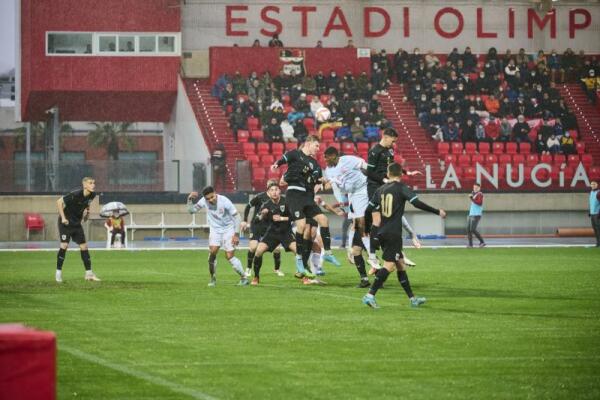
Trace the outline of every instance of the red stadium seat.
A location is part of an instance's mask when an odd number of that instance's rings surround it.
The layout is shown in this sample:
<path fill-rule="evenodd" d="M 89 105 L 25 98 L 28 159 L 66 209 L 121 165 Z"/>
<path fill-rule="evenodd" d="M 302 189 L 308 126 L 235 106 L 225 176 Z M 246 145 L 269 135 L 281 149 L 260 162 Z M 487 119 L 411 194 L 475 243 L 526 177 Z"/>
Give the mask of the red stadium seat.
<path fill-rule="evenodd" d="M 320 100 L 323 105 L 327 106 L 329 103 L 330 96 L 325 94 L 321 94 L 320 96 Z"/>
<path fill-rule="evenodd" d="M 596 166 L 595 166 L 588 168 L 588 173 L 589 179 L 594 180 L 600 180 L 600 167 Z"/>
<path fill-rule="evenodd" d="M 260 156 L 260 158 L 262 165 L 266 167 L 271 165 L 274 163 L 275 159 L 274 155 L 270 154 L 264 154 Z"/>
<path fill-rule="evenodd" d="M 369 144 L 364 142 L 359 142 L 357 145 L 358 154 L 359 153 L 368 153 L 369 148 Z"/>
<path fill-rule="evenodd" d="M 539 163 L 539 158 L 537 154 L 528 154 L 526 157 L 526 165 L 529 167 L 533 167 Z"/>
<path fill-rule="evenodd" d="M 472 166 L 476 166 L 477 164 L 484 165 L 485 157 L 484 155 L 480 154 L 473 154 L 471 158 L 471 162 Z"/>
<path fill-rule="evenodd" d="M 259 142 L 264 140 L 264 134 L 262 130 L 258 129 L 256 130 L 252 130 L 251 133 L 251 138 L 255 141 Z"/>
<path fill-rule="evenodd" d="M 512 162 L 512 158 L 510 154 L 503 154 L 499 155 L 498 163 L 500 164 L 500 168 L 504 169 L 505 167 L 505 165 L 513 163 Z"/>
<path fill-rule="evenodd" d="M 270 154 L 270 147 L 269 143 L 262 142 L 257 144 L 257 154 L 259 155 L 263 155 Z"/>
<path fill-rule="evenodd" d="M 468 154 L 460 154 L 458 157 L 458 165 L 462 168 L 469 167 L 471 164 L 471 156 Z"/>
<path fill-rule="evenodd" d="M 238 130 L 237 134 L 237 138 L 238 142 L 243 143 L 245 143 L 249 141 L 249 137 L 250 135 L 248 131 L 246 130 Z"/>
<path fill-rule="evenodd" d="M 461 154 L 463 151 L 463 146 L 461 142 L 452 142 L 451 145 L 451 149 L 453 154 Z"/>
<path fill-rule="evenodd" d="M 289 143 L 285 143 L 285 151 L 291 151 L 297 149 L 297 143 L 291 142 L 287 142 Z"/>
<path fill-rule="evenodd" d="M 578 140 L 579 136 L 579 132 L 576 130 L 571 130 L 567 132 L 571 133 L 570 134 L 570 135 L 575 141 Z"/>
<path fill-rule="evenodd" d="M 463 169 L 462 174 L 463 178 L 467 180 L 472 181 L 476 179 L 476 169 L 472 167 L 468 167 Z"/>
<path fill-rule="evenodd" d="M 304 118 L 303 120 L 304 124 L 308 131 L 314 130 L 315 124 L 314 119 L 312 118 Z"/>
<path fill-rule="evenodd" d="M 247 156 L 246 154 L 246 158 L 252 165 L 252 166 L 261 164 L 260 163 L 260 157 L 256 154 L 248 154 Z"/>
<path fill-rule="evenodd" d="M 526 142 L 523 142 L 519 144 L 519 153 L 526 155 L 530 153 L 531 153 L 531 144 Z"/>
<path fill-rule="evenodd" d="M 477 152 L 477 144 L 473 142 L 468 142 L 465 144 L 465 148 L 466 154 L 473 154 Z"/>
<path fill-rule="evenodd" d="M 593 158 L 591 154 L 583 154 L 581 157 L 581 161 L 586 169 L 592 166 L 593 162 Z"/>
<path fill-rule="evenodd" d="M 569 167 L 576 167 L 579 163 L 580 162 L 580 158 L 578 154 L 572 154 L 567 156 L 567 163 Z"/>
<path fill-rule="evenodd" d="M 576 147 L 577 153 L 581 155 L 585 153 L 585 143 L 581 142 L 577 142 L 579 143 L 576 143 Z"/>
<path fill-rule="evenodd" d="M 446 142 L 438 142 L 437 146 L 437 150 L 438 154 L 443 155 L 448 154 L 450 150 L 450 144 Z"/>
<path fill-rule="evenodd" d="M 243 153 L 247 155 L 256 153 L 256 148 L 254 143 L 244 143 L 243 146 Z"/>
<path fill-rule="evenodd" d="M 516 154 L 518 149 L 518 144 L 514 142 L 510 142 L 506 143 L 506 153 L 509 154 Z"/>
<path fill-rule="evenodd" d="M 559 166 L 566 162 L 566 156 L 562 154 L 555 154 L 553 158 L 553 164 Z"/>
<path fill-rule="evenodd" d="M 254 167 L 252 170 L 252 176 L 253 180 L 264 180 L 266 177 L 266 169 L 262 167 Z"/>
<path fill-rule="evenodd" d="M 444 157 L 444 161 L 446 165 L 452 164 L 456 165 L 457 163 L 457 155 L 453 154 L 446 154 Z"/>
<path fill-rule="evenodd" d="M 43 218 L 41 214 L 35 213 L 24 213 L 24 220 L 26 232 L 26 239 L 29 240 L 31 230 L 32 231 L 42 231 L 44 234 L 44 229 L 45 223 Z M 45 234 L 44 237 L 45 239 Z"/>
<path fill-rule="evenodd" d="M 485 164 L 486 166 L 490 166 L 497 163 L 498 161 L 498 156 L 495 154 L 487 154 L 485 157 Z"/>
<path fill-rule="evenodd" d="M 283 105 L 289 105 L 290 103 L 290 96 L 288 95 L 284 95 L 281 100 Z"/>
<path fill-rule="evenodd" d="M 478 147 L 479 149 L 479 153 L 485 155 L 490 153 L 490 143 L 486 142 L 480 142 Z"/>
<path fill-rule="evenodd" d="M 350 142 L 343 142 L 341 148 L 342 153 L 349 155 L 355 154 L 355 148 L 354 143 Z"/>
<path fill-rule="evenodd" d="M 281 172 L 280 169 L 273 171 L 269 168 L 268 171 L 267 175 L 267 179 L 272 180 L 270 179 L 279 180 L 281 176 Z"/>
<path fill-rule="evenodd" d="M 253 117 L 249 117 L 247 121 L 248 128 L 251 132 L 253 130 L 258 130 L 260 126 L 260 120 L 257 118 Z"/>
<path fill-rule="evenodd" d="M 552 155 L 548 154 L 542 154 L 540 157 L 540 161 L 541 163 L 552 164 Z"/>
<path fill-rule="evenodd" d="M 335 137 L 335 133 L 332 129 L 328 128 L 325 129 L 324 128 L 321 134 L 321 140 L 326 141 L 333 141 Z"/>
<path fill-rule="evenodd" d="M 500 142 L 494 142 L 492 148 L 492 153 L 497 155 L 499 154 L 503 154 L 504 152 L 504 143 Z"/>
<path fill-rule="evenodd" d="M 521 154 L 514 154 L 513 157 L 513 161 L 512 161 L 514 165 L 523 164 L 525 164 L 525 159 L 526 161 L 525 155 Z"/>
<path fill-rule="evenodd" d="M 271 150 L 274 155 L 276 154 L 280 156 L 280 155 L 284 153 L 284 144 L 282 143 L 276 142 L 271 144 Z"/>
<path fill-rule="evenodd" d="M 396 154 L 394 157 L 394 162 L 399 164 L 402 165 L 404 164 L 405 160 L 402 156 L 403 155 Z"/>

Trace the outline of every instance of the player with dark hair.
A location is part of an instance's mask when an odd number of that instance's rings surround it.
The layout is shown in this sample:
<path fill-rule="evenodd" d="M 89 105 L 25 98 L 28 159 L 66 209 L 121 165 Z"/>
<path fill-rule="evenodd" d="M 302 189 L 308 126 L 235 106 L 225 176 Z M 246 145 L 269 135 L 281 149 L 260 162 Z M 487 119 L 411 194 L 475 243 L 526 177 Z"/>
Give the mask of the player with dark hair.
<path fill-rule="evenodd" d="M 288 168 L 282 179 L 288 184 L 286 195 L 286 203 L 292 219 L 296 225 L 297 252 L 296 259 L 297 277 L 302 278 L 308 273 L 307 264 L 304 259 L 306 252 L 310 255 L 309 248 L 313 246 L 309 235 L 308 239 L 304 239 L 307 228 L 306 218 L 312 218 L 316 220 L 319 226 L 325 249 L 324 260 L 339 266 L 339 262 L 331 252 L 331 238 L 329 228 L 328 219 L 314 201 L 315 186 L 321 185 L 322 173 L 317 161 L 313 157 L 319 149 L 320 143 L 317 137 L 312 135 L 307 137 L 306 141 L 301 148 L 287 152 L 275 163 L 270 167 L 273 172 L 282 165 L 287 164 Z"/>
<path fill-rule="evenodd" d="M 189 213 L 197 213 L 201 208 L 206 208 L 207 212 L 207 219 L 209 226 L 209 261 L 208 259 L 210 278 L 209 287 L 216 287 L 216 267 L 217 263 L 216 259 L 218 252 L 221 247 L 224 249 L 227 259 L 235 271 L 241 278 L 238 285 L 242 286 L 250 284 L 249 283 L 241 262 L 235 255 L 235 248 L 239 243 L 240 216 L 232 202 L 224 196 L 216 194 L 215 190 L 212 186 L 208 186 L 201 191 L 203 196 L 196 204 L 192 203 L 198 198 L 198 192 L 191 192 L 188 197 L 187 203 Z"/>
<path fill-rule="evenodd" d="M 377 291 L 381 288 L 391 272 L 397 271 L 398 280 L 409 298 L 411 306 L 417 307 L 427 300 L 422 297 L 417 297 L 413 294 L 407 274 L 402 251 L 402 219 L 407 201 L 419 209 L 439 215 L 444 219 L 446 215 L 445 210 L 433 208 L 419 200 L 417 195 L 405 184 L 401 182 L 402 168 L 399 164 L 393 163 L 388 167 L 387 174 L 390 181 L 377 190 L 370 203 L 373 208 L 373 225 L 378 227 L 377 232 L 383 253 L 384 266 L 377 271 L 375 280 L 368 293 L 363 297 L 362 302 L 373 308 L 378 308 L 375 298 Z"/>
<path fill-rule="evenodd" d="M 388 182 L 387 171 L 388 166 L 394 162 L 394 146 L 398 139 L 398 132 L 392 128 L 385 128 L 383 132 L 380 142 L 374 146 L 369 150 L 366 169 L 367 181 L 367 190 L 368 198 L 372 199 L 376 190 L 384 184 Z M 380 268 L 375 253 L 379 245 L 377 241 L 377 233 L 374 231 L 369 249 L 369 257 L 368 262 L 374 268 Z M 365 213 L 365 233 L 371 233 L 372 229 L 372 217 L 370 212 Z M 420 174 L 420 171 L 407 171 L 403 170 L 404 174 L 411 175 Z"/>
<path fill-rule="evenodd" d="M 61 197 L 57 201 L 57 206 L 59 215 L 58 224 L 60 243 L 60 248 L 57 255 L 57 264 L 55 278 L 56 282 L 62 283 L 62 268 L 66 255 L 69 242 L 72 240 L 79 245 L 81 258 L 84 264 L 86 281 L 101 281 L 92 271 L 90 256 L 83 228 L 81 224 L 82 220 L 87 221 L 89 214 L 89 208 L 91 203 L 95 197 L 95 180 L 90 177 L 86 177 L 81 180 L 83 188 L 71 192 Z"/>
<path fill-rule="evenodd" d="M 257 246 L 261 238 L 265 233 L 268 226 L 268 222 L 260 218 L 259 212 L 262 208 L 263 205 L 269 201 L 268 190 L 273 185 L 278 186 L 278 182 L 275 180 L 269 180 L 267 183 L 267 191 L 259 193 L 249 201 L 244 210 L 244 216 L 241 225 L 241 231 L 244 231 L 250 227 L 249 248 L 247 258 L 247 263 L 246 274 L 250 275 L 252 270 L 253 262 Z M 280 270 L 281 260 L 281 254 L 278 248 L 273 251 L 274 265 L 274 272 L 279 276 L 284 276 L 284 273 Z M 248 226 L 248 217 L 251 209 L 253 209 L 253 213 L 250 224 Z"/>
<path fill-rule="evenodd" d="M 473 248 L 473 235 L 475 235 L 479 241 L 479 247 L 485 247 L 486 244 L 483 238 L 477 229 L 477 227 L 482 217 L 483 209 L 483 194 L 481 191 L 481 186 L 477 181 L 473 186 L 473 192 L 469 195 L 470 203 L 470 207 L 467 222 L 468 248 Z"/>

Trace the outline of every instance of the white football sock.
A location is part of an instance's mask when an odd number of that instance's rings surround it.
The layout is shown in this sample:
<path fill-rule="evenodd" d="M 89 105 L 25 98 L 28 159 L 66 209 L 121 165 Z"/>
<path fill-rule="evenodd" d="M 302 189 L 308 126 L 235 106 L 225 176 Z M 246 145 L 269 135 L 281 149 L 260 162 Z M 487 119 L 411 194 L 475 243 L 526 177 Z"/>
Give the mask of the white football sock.
<path fill-rule="evenodd" d="M 232 257 L 232 258 L 228 260 L 232 266 L 236 273 L 242 277 L 246 277 L 241 261 L 236 257 Z"/>
<path fill-rule="evenodd" d="M 311 262 L 314 267 L 313 273 L 321 269 L 322 265 L 322 257 L 320 253 L 311 252 L 310 259 Z"/>
<path fill-rule="evenodd" d="M 368 254 L 369 253 L 370 255 L 370 240 L 369 236 L 363 236 L 361 239 L 364 246 Z"/>

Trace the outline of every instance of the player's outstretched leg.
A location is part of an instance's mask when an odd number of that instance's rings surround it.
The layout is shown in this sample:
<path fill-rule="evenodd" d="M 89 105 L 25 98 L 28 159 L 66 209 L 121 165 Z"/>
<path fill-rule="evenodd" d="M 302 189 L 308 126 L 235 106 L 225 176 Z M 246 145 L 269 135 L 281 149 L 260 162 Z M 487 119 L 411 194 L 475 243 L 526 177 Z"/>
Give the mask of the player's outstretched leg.
<path fill-rule="evenodd" d="M 84 265 L 85 271 L 85 281 L 101 281 L 94 273 L 92 270 L 91 261 L 90 255 L 87 246 L 84 244 L 80 246 L 80 253 L 82 261 Z"/>
<path fill-rule="evenodd" d="M 217 263 L 216 258 L 216 253 L 211 253 L 209 254 L 208 263 L 209 268 L 210 280 L 208 286 L 211 287 L 215 287 L 216 285 L 216 267 Z"/>
<path fill-rule="evenodd" d="M 416 297 L 413 292 L 407 275 L 406 271 L 398 269 L 397 274 L 398 279 L 405 292 L 409 298 L 411 307 L 418 307 L 426 302 L 426 298 L 422 297 Z"/>
<path fill-rule="evenodd" d="M 372 285 L 368 293 L 364 296 L 362 300 L 363 304 L 373 308 L 379 308 L 375 300 L 375 296 L 378 290 L 381 288 L 388 277 L 390 272 L 386 268 L 382 268 L 377 271 L 374 283 Z"/>

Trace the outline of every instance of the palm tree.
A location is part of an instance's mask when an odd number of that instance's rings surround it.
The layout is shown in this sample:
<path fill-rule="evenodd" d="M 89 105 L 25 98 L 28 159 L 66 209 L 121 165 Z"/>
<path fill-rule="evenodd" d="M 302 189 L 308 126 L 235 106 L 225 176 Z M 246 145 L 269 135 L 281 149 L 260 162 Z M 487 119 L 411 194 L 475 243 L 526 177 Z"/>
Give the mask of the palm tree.
<path fill-rule="evenodd" d="M 132 123 L 120 122 L 115 123 L 111 122 L 106 123 L 90 123 L 95 127 L 89 134 L 88 141 L 92 147 L 105 147 L 107 151 L 108 155 L 111 160 L 119 160 L 119 143 L 124 144 L 128 151 L 133 150 L 135 143 L 134 139 L 130 136 L 127 133 Z"/>

